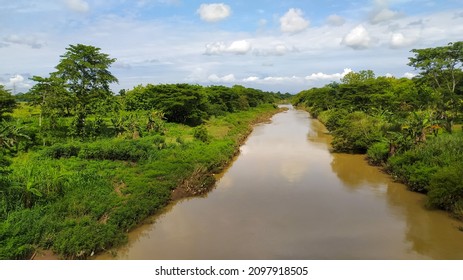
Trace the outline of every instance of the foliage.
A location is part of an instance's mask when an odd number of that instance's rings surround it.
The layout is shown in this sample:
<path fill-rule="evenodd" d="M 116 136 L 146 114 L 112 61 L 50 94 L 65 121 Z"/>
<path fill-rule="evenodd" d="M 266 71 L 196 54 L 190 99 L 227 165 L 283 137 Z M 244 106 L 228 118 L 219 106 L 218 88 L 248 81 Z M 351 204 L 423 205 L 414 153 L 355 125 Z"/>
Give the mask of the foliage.
<path fill-rule="evenodd" d="M 453 135 L 442 135 L 438 137 L 430 138 L 426 143 L 416 146 L 412 149 L 401 154 L 398 154 L 388 159 L 388 169 L 392 172 L 408 185 L 413 190 L 424 192 L 428 192 L 431 179 L 434 174 L 438 171 L 449 166 L 457 165 L 463 161 L 463 139 L 461 133 L 456 133 Z"/>
<path fill-rule="evenodd" d="M 389 154 L 389 145 L 387 142 L 381 141 L 382 142 L 377 142 L 373 144 L 368 148 L 367 153 L 368 162 L 374 165 L 380 165 L 386 162 Z"/>
<path fill-rule="evenodd" d="M 29 92 L 18 97 L 21 102 L 18 107 L 15 98 L 0 85 L 0 259 L 17 259 L 30 258 L 37 249 L 50 249 L 63 258 L 76 259 L 86 258 L 126 241 L 126 232 L 150 215 L 156 213 L 170 201 L 172 189 L 188 184 L 191 194 L 204 193 L 215 181 L 211 173 L 220 171 L 235 153 L 240 142 L 249 133 L 251 124 L 262 117 L 277 112 L 274 102 L 288 97 L 287 94 L 265 92 L 240 86 L 226 87 L 182 84 L 138 86 L 131 90 L 121 90 L 119 96 L 114 96 L 109 86 L 118 80 L 108 70 L 115 60 L 95 47 L 78 44 L 69 46 L 56 67 L 56 71 L 45 77 L 33 76 L 34 85 Z"/>
<path fill-rule="evenodd" d="M 9 91 L 5 89 L 3 85 L 0 84 L 0 121 L 1 121 L 6 118 L 6 113 L 11 113 L 16 106 L 16 101 Z"/>
<path fill-rule="evenodd" d="M 108 69 L 115 60 L 108 55 L 100 52 L 100 48 L 79 44 L 69 46 L 56 67 L 56 71 L 50 74 L 50 77 L 46 78 L 35 76 L 31 79 L 36 82 L 29 92 L 33 99 L 33 103 L 41 106 L 41 112 L 39 126 L 41 126 L 42 116 L 47 117 L 53 120 L 58 116 L 74 116 L 69 129 L 70 135 L 76 137 L 85 137 L 92 134 L 87 129 L 86 119 L 88 114 L 95 113 L 100 115 L 109 108 L 114 107 L 114 98 L 110 89 L 110 83 L 118 82 L 117 78 L 112 75 Z M 51 128 L 56 129 L 53 125 Z"/>
<path fill-rule="evenodd" d="M 144 87 L 140 85 L 136 87 L 132 90 L 127 92 L 125 97 L 127 109 L 132 110 L 158 110 L 163 112 L 165 118 L 169 121 L 193 125 L 201 124 L 206 116 L 206 101 L 205 97 L 201 92 L 201 86 L 182 84 L 178 84 L 176 85 L 148 85 Z"/>
<path fill-rule="evenodd" d="M 354 152 L 365 153 L 370 146 L 382 138 L 381 127 L 382 124 L 372 117 L 363 112 L 358 112 L 358 111 L 349 114 L 344 118 L 338 128 L 332 132 L 334 137 L 332 143 L 333 148 L 337 151 L 350 151 Z"/>
<path fill-rule="evenodd" d="M 454 212 L 457 216 L 461 216 L 463 213 L 463 166 L 462 161 L 454 165 L 445 167 L 437 171 L 432 177 L 429 183 L 428 190 L 428 203 L 431 207 L 435 207 Z"/>
<path fill-rule="evenodd" d="M 463 81 L 463 77 L 461 74 L 460 76 L 463 65 L 463 41 L 450 43 L 446 46 L 442 46 L 422 49 L 413 49 L 412 51 L 416 56 L 408 58 L 410 61 L 408 65 L 420 70 L 420 76 L 432 85 L 433 88 L 438 89 L 444 89 L 450 92 L 455 92 L 456 88 Z"/>
<path fill-rule="evenodd" d="M 411 50 L 414 56 L 409 58 L 409 65 L 420 71 L 419 75 L 412 79 L 398 79 L 391 77 L 377 77 L 369 70 L 349 73 L 342 78 L 342 84 L 332 83 L 321 88 L 314 88 L 300 92 L 293 100 L 295 105 L 307 108 L 314 117 L 318 117 L 326 126 L 333 135 L 332 147 L 337 151 L 352 152 L 366 152 L 369 161 L 373 164 L 384 165 L 393 176 L 406 184 L 412 190 L 428 194 L 428 205 L 450 211 L 459 218 L 463 218 L 462 180 L 463 145 L 461 132 L 451 135 L 455 127 L 454 122 L 463 120 L 461 115 L 463 103 L 463 42 L 454 42 L 444 46 Z"/>
<path fill-rule="evenodd" d="M 210 141 L 210 137 L 207 130 L 204 126 L 199 126 L 194 129 L 194 138 L 199 140 L 205 143 L 207 143 Z"/>
<path fill-rule="evenodd" d="M 453 124 L 461 105 L 461 96 L 457 93 L 463 83 L 463 41 L 450 43 L 446 46 L 442 46 L 438 47 L 412 50 L 415 56 L 409 58 L 409 65 L 421 71 L 419 77 L 421 83 L 426 84 L 433 88 L 436 99 L 435 109 L 442 120 L 443 126 L 447 131 L 451 133 Z"/>
<path fill-rule="evenodd" d="M 203 123 L 212 116 L 220 116 L 228 113 L 242 111 L 262 104 L 275 102 L 275 97 L 273 94 L 254 89 L 247 88 L 240 86 L 234 86 L 230 88 L 223 86 L 214 86 L 204 87 L 197 85 L 182 84 L 160 85 L 153 85 L 149 84 L 145 86 L 140 85 L 126 92 L 124 96 L 126 108 L 130 111 L 143 110 L 148 110 L 162 112 L 164 117 L 167 121 L 185 124 L 193 126 L 199 125 Z"/>
<path fill-rule="evenodd" d="M 56 67 L 57 71 L 51 76 L 61 79 L 66 87 L 76 100 L 76 111 L 80 111 L 87 113 L 94 101 L 111 97 L 112 93 L 109 87 L 111 83 L 117 82 L 117 78 L 112 75 L 108 70 L 110 66 L 116 59 L 111 58 L 106 54 L 100 52 L 100 48 L 79 44 L 75 45 L 70 45 L 66 50 L 65 54 L 61 56 L 61 60 Z"/>
<path fill-rule="evenodd" d="M 56 76 L 52 76 L 45 78 L 39 76 L 35 76 L 30 79 L 36 83 L 28 92 L 32 99 L 30 103 L 34 105 L 40 105 L 41 111 L 41 115 L 47 117 L 53 117 L 54 115 L 63 116 L 70 116 L 74 107 L 76 106 L 76 102 L 75 97 L 68 91 L 66 89 L 64 81 Z"/>
<path fill-rule="evenodd" d="M 172 190 L 188 180 L 194 188 L 206 189 L 214 181 L 210 173 L 220 171 L 235 153 L 239 142 L 250 130 L 250 124 L 260 116 L 276 112 L 272 104 L 213 118 L 196 129 L 225 132 L 209 137 L 209 142 L 196 141 L 193 135 L 196 128 L 174 123 L 165 123 L 160 112 L 144 111 L 120 112 L 124 129 L 121 136 L 117 136 L 109 118 L 103 120 L 113 130 L 106 137 L 71 140 L 65 138 L 52 145 L 20 154 L 12 159 L 12 164 L 5 174 L 8 184 L 2 185 L 0 192 L 0 259 L 18 259 L 29 258 L 38 248 L 50 249 L 62 258 L 81 259 L 106 250 L 126 241 L 126 232 L 144 220 L 147 216 L 157 212 L 170 201 Z M 132 139 L 129 125 L 132 121 L 138 123 L 141 137 Z M 97 122 L 97 120 L 89 117 L 88 121 Z"/>
<path fill-rule="evenodd" d="M 352 84 L 361 83 L 375 78 L 375 73 L 371 70 L 362 70 L 357 73 L 352 71 L 346 74 L 340 81 L 344 84 Z"/>

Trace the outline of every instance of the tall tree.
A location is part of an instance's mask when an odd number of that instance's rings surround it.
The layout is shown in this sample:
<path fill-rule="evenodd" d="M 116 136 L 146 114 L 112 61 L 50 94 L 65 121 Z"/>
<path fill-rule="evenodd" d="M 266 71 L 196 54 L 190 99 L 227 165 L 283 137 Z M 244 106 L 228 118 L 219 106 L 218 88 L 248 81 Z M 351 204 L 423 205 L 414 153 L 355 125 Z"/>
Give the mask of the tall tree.
<path fill-rule="evenodd" d="M 42 127 L 42 118 L 45 117 L 53 118 L 55 116 L 69 116 L 75 104 L 75 99 L 66 89 L 62 80 L 55 77 L 50 77 L 46 78 L 35 76 L 30 79 L 37 83 L 32 87 L 28 93 L 31 97 L 31 103 L 34 105 L 40 105 L 41 112 L 39 118 L 39 126 Z"/>
<path fill-rule="evenodd" d="M 433 88 L 438 100 L 436 108 L 443 122 L 444 127 L 448 132 L 452 132 L 452 125 L 458 111 L 461 101 L 461 96 L 456 95 L 456 90 L 463 82 L 463 41 L 450 43 L 446 46 L 434 47 L 435 48 L 416 49 L 410 50 L 415 54 L 414 57 L 410 57 L 408 65 L 420 70 L 419 79 Z"/>
<path fill-rule="evenodd" d="M 85 122 L 86 116 L 96 108 L 91 107 L 103 100 L 108 100 L 113 95 L 109 84 L 118 82 L 117 78 L 110 73 L 109 68 L 117 59 L 110 58 L 108 54 L 101 53 L 99 48 L 92 46 L 78 44 L 76 45 L 70 45 L 67 49 L 66 53 L 62 55 L 59 63 L 56 67 L 57 71 L 51 74 L 51 77 L 57 78 L 62 80 L 66 88 L 75 99 L 75 105 L 74 112 L 76 115 L 76 126 L 78 135 L 82 135 Z"/>
<path fill-rule="evenodd" d="M 410 57 L 408 65 L 420 70 L 420 77 L 425 79 L 435 90 L 445 90 L 454 93 L 458 84 L 462 82 L 463 76 L 458 74 L 461 73 L 463 66 L 463 41 L 450 43 L 446 46 L 434 47 L 435 48 L 415 49 L 410 50 L 416 55 L 414 57 Z"/>

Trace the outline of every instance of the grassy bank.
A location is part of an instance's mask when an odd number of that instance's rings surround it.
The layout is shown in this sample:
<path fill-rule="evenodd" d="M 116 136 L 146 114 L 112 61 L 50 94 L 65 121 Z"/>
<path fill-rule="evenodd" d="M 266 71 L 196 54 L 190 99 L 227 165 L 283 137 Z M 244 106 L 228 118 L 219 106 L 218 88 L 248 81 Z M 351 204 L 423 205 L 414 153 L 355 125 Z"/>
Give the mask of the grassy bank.
<path fill-rule="evenodd" d="M 126 241 L 126 233 L 144 219 L 160 210 L 173 198 L 203 193 L 214 183 L 213 173 L 218 172 L 226 166 L 238 150 L 239 146 L 252 129 L 252 124 L 267 119 L 279 110 L 268 104 L 246 110 L 212 118 L 203 125 L 196 127 L 173 123 L 166 123 L 162 134 L 145 135 L 131 139 L 116 138 L 98 139 L 90 142 L 74 141 L 55 144 L 51 146 L 20 154 L 14 158 L 11 167 L 12 172 L 9 176 L 11 182 L 16 182 L 8 189 L 3 191 L 8 199 L 0 201 L 1 216 L 0 231 L 0 259 L 28 259 L 38 250 L 49 249 L 62 258 L 71 259 L 83 259 L 99 252 L 105 251 Z"/>
<path fill-rule="evenodd" d="M 446 133 L 441 131 L 435 135 L 431 133 L 426 134 L 426 140 L 415 144 L 408 144 L 402 139 L 386 129 L 392 125 L 383 119 L 361 112 L 348 113 L 342 110 L 328 110 L 315 113 L 318 118 L 329 130 L 333 136 L 332 146 L 335 152 L 348 152 L 365 153 L 369 164 L 380 166 L 396 180 L 405 184 L 409 190 L 422 193 L 427 195 L 426 206 L 431 209 L 440 209 L 448 211 L 455 218 L 463 220 L 463 132 L 456 125 L 453 133 Z M 301 105 L 300 109 L 305 109 L 310 112 L 310 108 Z M 398 147 L 392 155 L 391 147 Z M 398 138 L 391 138 L 391 135 Z"/>

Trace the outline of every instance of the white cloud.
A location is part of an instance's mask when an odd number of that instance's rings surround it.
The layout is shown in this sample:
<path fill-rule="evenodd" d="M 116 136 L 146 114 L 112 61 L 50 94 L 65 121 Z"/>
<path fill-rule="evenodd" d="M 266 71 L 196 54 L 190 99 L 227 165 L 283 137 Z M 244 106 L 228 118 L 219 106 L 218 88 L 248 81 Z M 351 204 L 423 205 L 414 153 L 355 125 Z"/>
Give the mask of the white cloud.
<path fill-rule="evenodd" d="M 239 54 L 245 54 L 251 50 L 251 43 L 245 40 L 241 40 L 237 41 L 234 41 L 227 49 L 227 51 L 232 53 Z"/>
<path fill-rule="evenodd" d="M 327 74 L 320 72 L 311 74 L 311 75 L 305 77 L 305 79 L 309 81 L 328 80 L 338 80 L 342 78 L 353 70 L 349 68 L 345 68 L 342 73 Z"/>
<path fill-rule="evenodd" d="M 6 37 L 5 36 L 3 40 L 6 44 L 4 45 L 8 45 L 8 43 L 17 44 L 22 45 L 26 45 L 32 48 L 37 49 L 38 49 L 43 47 L 45 43 L 37 38 L 32 36 L 26 36 L 28 37 L 16 35 L 10 35 Z"/>
<path fill-rule="evenodd" d="M 89 11 L 89 5 L 86 1 L 82 0 L 66 0 L 66 2 L 69 8 L 74 11 L 84 13 Z"/>
<path fill-rule="evenodd" d="M 328 16 L 327 20 L 326 20 L 329 25 L 336 26 L 341 26 L 347 21 L 342 17 L 338 15 L 334 14 L 329 16 Z"/>
<path fill-rule="evenodd" d="M 216 74 L 213 74 L 209 75 L 208 79 L 210 82 L 219 83 L 230 83 L 235 81 L 236 79 L 234 75 L 233 74 L 229 74 L 222 77 L 220 77 Z"/>
<path fill-rule="evenodd" d="M 264 82 L 276 83 L 295 82 L 300 82 L 304 80 L 300 77 L 296 76 L 268 76 L 263 79 Z"/>
<path fill-rule="evenodd" d="M 215 22 L 223 20 L 231 15 L 231 7 L 223 3 L 214 3 L 212 4 L 201 4 L 197 11 L 197 12 L 200 16 L 201 19 L 208 22 Z"/>
<path fill-rule="evenodd" d="M 11 89 L 13 94 L 17 93 L 21 91 L 25 91 L 29 90 L 30 87 L 31 89 L 31 85 L 28 80 L 25 79 L 25 77 L 19 74 L 17 74 L 13 76 L 8 78 L 8 82 L 4 83 L 0 83 Z"/>
<path fill-rule="evenodd" d="M 358 26 L 351 30 L 342 40 L 342 44 L 344 44 L 347 46 L 357 50 L 365 49 L 369 47 L 370 47 L 372 39 L 371 38 L 368 32 L 363 25 L 358 25 Z"/>
<path fill-rule="evenodd" d="M 412 45 L 416 40 L 415 38 L 409 38 L 405 37 L 403 33 L 394 33 L 391 35 L 390 42 L 390 47 L 393 48 L 397 48 L 408 47 Z"/>
<path fill-rule="evenodd" d="M 388 21 L 390 20 L 399 18 L 403 16 L 403 14 L 397 11 L 394 11 L 390 9 L 385 7 L 374 11 L 370 16 L 370 23 L 375 24 Z"/>
<path fill-rule="evenodd" d="M 259 80 L 261 78 L 254 76 L 249 76 L 251 77 L 248 77 L 242 80 L 245 82 L 255 82 Z"/>
<path fill-rule="evenodd" d="M 402 75 L 406 78 L 411 79 L 417 76 L 418 75 L 413 73 L 407 72 Z"/>
<path fill-rule="evenodd" d="M 289 49 L 284 45 L 280 44 L 274 47 L 275 54 L 278 55 L 283 55 L 287 53 Z"/>
<path fill-rule="evenodd" d="M 20 83 L 24 81 L 24 77 L 21 75 L 18 74 L 14 76 L 9 79 L 10 84 Z"/>
<path fill-rule="evenodd" d="M 269 76 L 262 78 L 255 76 L 250 76 L 246 78 L 242 79 L 242 82 L 264 84 L 283 84 L 288 82 L 291 83 L 301 83 L 305 80 L 302 78 L 294 75 L 292 76 Z"/>
<path fill-rule="evenodd" d="M 296 33 L 305 30 L 309 25 L 309 21 L 305 19 L 304 19 L 302 10 L 298 9 L 291 8 L 280 19 L 280 28 L 282 32 L 289 33 Z"/>
<path fill-rule="evenodd" d="M 252 46 L 250 42 L 246 40 L 240 40 L 236 41 L 233 41 L 228 47 L 225 43 L 221 42 L 217 42 L 208 44 L 206 46 L 205 54 L 208 55 L 219 55 L 225 53 L 230 53 L 234 54 L 243 55 L 249 52 L 252 48 Z"/>

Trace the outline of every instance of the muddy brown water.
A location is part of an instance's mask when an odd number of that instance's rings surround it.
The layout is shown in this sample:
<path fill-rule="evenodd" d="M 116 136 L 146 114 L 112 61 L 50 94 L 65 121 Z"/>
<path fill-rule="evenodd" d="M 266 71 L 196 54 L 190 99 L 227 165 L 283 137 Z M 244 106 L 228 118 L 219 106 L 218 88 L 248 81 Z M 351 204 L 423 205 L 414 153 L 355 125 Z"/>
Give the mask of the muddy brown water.
<path fill-rule="evenodd" d="M 121 259 L 339 259 L 463 259 L 463 233 L 457 229 L 463 224 L 450 218 L 446 212 L 425 210 L 424 206 L 425 196 L 408 191 L 404 185 L 393 182 L 389 176 L 366 163 L 363 156 L 357 155 L 329 153 L 330 137 L 321 123 L 308 117 L 307 112 L 291 109 L 275 115 L 270 123 L 258 125 L 241 148 L 241 153 L 229 168 L 219 175 L 216 187 L 205 196 L 181 200 L 171 205 L 154 219 L 153 223 L 139 227 L 130 234 L 129 243 L 112 254 L 100 255 L 98 259 L 114 258 Z"/>

